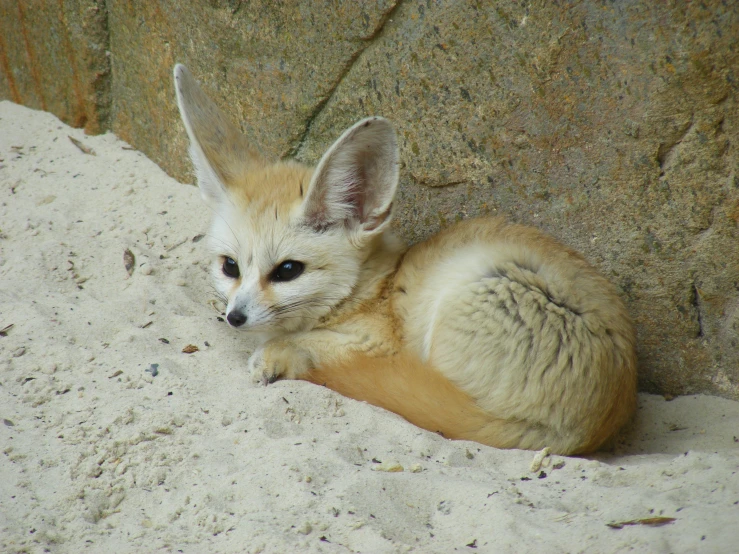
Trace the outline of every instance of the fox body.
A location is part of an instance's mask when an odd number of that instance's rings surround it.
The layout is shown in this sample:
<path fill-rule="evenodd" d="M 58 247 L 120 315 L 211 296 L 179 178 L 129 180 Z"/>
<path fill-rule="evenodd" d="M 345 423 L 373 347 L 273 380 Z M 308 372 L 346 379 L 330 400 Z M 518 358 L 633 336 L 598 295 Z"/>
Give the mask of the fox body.
<path fill-rule="evenodd" d="M 227 318 L 232 327 L 261 335 L 262 343 L 249 359 L 250 372 L 266 384 L 279 379 L 303 379 L 332 388 L 342 394 L 389 409 L 417 425 L 450 438 L 472 440 L 500 448 L 549 449 L 562 454 L 587 453 L 605 444 L 632 415 L 636 402 L 636 365 L 634 328 L 615 288 L 579 255 L 535 229 L 493 218 L 464 221 L 409 249 L 388 230 L 398 178 L 398 150 L 395 134 L 387 119 L 366 118 L 347 130 L 312 169 L 293 161 L 268 163 L 207 97 L 184 65 L 174 70 L 179 109 L 190 139 L 190 149 L 202 196 L 215 213 L 210 234 L 215 287 L 226 303 Z"/>

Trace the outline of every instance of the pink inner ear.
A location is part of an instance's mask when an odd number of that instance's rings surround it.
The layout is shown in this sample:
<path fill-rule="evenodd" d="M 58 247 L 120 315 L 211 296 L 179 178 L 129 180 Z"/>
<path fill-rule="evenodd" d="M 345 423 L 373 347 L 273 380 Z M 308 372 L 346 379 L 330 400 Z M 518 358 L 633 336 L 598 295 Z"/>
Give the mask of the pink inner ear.
<path fill-rule="evenodd" d="M 388 220 L 389 204 L 392 200 L 397 182 L 397 146 L 394 132 L 386 121 L 374 119 L 355 126 L 346 132 L 324 156 L 319 165 L 306 200 L 306 218 L 309 225 L 317 229 L 325 229 L 332 225 L 352 222 L 352 226 L 359 223 L 365 231 L 375 230 Z"/>
<path fill-rule="evenodd" d="M 365 208 L 367 197 L 367 173 L 364 164 L 357 163 L 355 171 L 350 182 L 346 182 L 345 187 L 346 195 L 345 200 L 353 209 L 353 215 L 363 222 L 366 217 Z"/>

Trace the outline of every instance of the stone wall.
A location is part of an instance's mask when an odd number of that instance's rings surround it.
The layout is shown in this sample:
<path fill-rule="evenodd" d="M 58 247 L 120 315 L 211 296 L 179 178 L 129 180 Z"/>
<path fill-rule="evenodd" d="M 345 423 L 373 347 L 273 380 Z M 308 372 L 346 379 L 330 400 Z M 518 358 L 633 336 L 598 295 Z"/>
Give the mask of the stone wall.
<path fill-rule="evenodd" d="M 0 13 L 0 97 L 52 112 L 67 122 L 97 132 L 111 129 L 181 180 L 192 182 L 184 133 L 177 114 L 170 72 L 175 62 L 186 63 L 216 101 L 268 155 L 314 162 L 347 125 L 366 115 L 385 115 L 397 125 L 402 151 L 400 206 L 396 226 L 407 239 L 417 241 L 458 219 L 495 213 L 542 228 L 581 251 L 621 288 L 637 324 L 640 342 L 640 382 L 643 390 L 673 395 L 702 391 L 739 399 L 739 45 L 739 2 L 686 2 L 586 1 L 577 3 L 486 1 L 287 2 L 228 0 L 186 3 L 173 0 L 62 0 L 55 2 L 1 0 Z"/>

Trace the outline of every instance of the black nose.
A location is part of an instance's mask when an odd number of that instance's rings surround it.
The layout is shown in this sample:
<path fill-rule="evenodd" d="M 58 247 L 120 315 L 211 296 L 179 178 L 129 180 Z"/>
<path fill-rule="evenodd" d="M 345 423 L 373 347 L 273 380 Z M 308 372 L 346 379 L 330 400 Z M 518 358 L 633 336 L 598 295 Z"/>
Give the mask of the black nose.
<path fill-rule="evenodd" d="M 246 315 L 239 311 L 234 310 L 227 315 L 227 319 L 230 325 L 234 327 L 239 327 L 243 325 L 247 320 Z"/>

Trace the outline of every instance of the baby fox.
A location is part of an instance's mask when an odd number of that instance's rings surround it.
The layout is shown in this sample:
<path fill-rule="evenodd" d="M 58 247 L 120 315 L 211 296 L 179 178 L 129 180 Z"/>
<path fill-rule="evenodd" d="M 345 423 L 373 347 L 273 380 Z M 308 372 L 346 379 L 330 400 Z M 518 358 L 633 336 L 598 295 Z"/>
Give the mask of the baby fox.
<path fill-rule="evenodd" d="M 398 177 L 399 156 L 396 136 L 389 121 L 375 116 L 358 122 L 337 139 L 314 169 L 293 161 L 268 162 L 203 92 L 187 68 L 177 64 L 174 75 L 179 109 L 191 143 L 190 150 L 202 196 L 215 213 L 210 233 L 215 287 L 227 303 L 227 320 L 233 328 L 259 334 L 262 343 L 248 361 L 249 370 L 266 384 L 281 379 L 304 379 L 395 412 L 414 424 L 449 438 L 471 440 L 500 448 L 549 449 L 560 454 L 588 453 L 602 446 L 632 415 L 636 402 L 635 334 L 629 316 L 614 287 L 576 253 L 534 229 L 492 218 L 464 221 L 409 249 L 389 231 Z"/>

